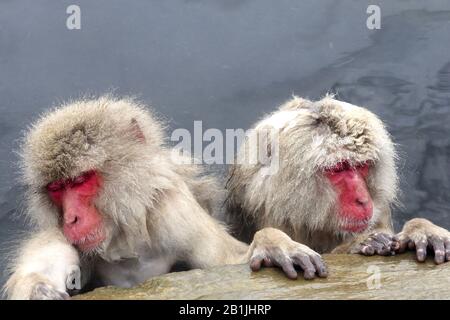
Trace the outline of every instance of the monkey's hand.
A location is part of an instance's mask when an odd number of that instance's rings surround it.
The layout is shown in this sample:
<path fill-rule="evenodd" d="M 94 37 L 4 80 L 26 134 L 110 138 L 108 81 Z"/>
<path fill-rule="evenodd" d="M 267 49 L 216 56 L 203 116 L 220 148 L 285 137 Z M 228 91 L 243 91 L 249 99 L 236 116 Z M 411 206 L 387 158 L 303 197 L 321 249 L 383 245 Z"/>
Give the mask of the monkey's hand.
<path fill-rule="evenodd" d="M 64 291 L 60 291 L 54 287 L 50 284 L 45 282 L 39 282 L 35 284 L 33 288 L 30 296 L 30 300 L 69 300 L 70 296 L 65 292 Z"/>
<path fill-rule="evenodd" d="M 392 235 L 392 234 L 380 231 L 369 234 L 363 241 L 358 243 L 350 249 L 350 253 L 355 253 L 365 255 L 367 256 L 378 255 L 384 256 L 395 255 L 396 250 L 398 250 L 399 246 L 399 242 L 396 236 Z"/>
<path fill-rule="evenodd" d="M 434 260 L 436 264 L 441 264 L 447 261 L 450 261 L 450 232 L 447 230 L 436 225 L 425 219 L 416 218 L 405 223 L 402 231 L 397 236 L 399 239 L 400 245 L 398 251 L 403 252 L 408 249 L 416 251 L 417 260 L 421 262 L 425 261 L 427 254 L 427 250 L 434 252 Z"/>
<path fill-rule="evenodd" d="M 282 268 L 287 277 L 292 279 L 296 279 L 298 275 L 295 266 L 300 267 L 304 272 L 304 279 L 314 279 L 316 274 L 320 277 L 327 277 L 327 268 L 321 256 L 310 248 L 294 241 L 282 231 L 272 228 L 266 228 L 257 232 L 250 247 L 250 266 L 253 271 L 259 271 L 262 266 L 269 267 L 276 266 Z"/>
<path fill-rule="evenodd" d="M 15 274 L 7 283 L 10 299 L 29 300 L 66 300 L 71 298 L 65 291 L 60 290 L 57 285 L 46 278 L 36 273 L 31 273 L 27 275 L 23 275 Z"/>
<path fill-rule="evenodd" d="M 4 289 L 6 294 L 9 299 L 65 299 L 70 298 L 66 290 L 74 288 L 73 281 L 76 281 L 76 288 L 81 280 L 81 272 L 78 252 L 73 246 L 69 244 L 62 233 L 57 229 L 50 229 L 39 231 L 26 241 L 20 250 L 16 260 L 15 267 L 11 276 L 5 284 Z"/>

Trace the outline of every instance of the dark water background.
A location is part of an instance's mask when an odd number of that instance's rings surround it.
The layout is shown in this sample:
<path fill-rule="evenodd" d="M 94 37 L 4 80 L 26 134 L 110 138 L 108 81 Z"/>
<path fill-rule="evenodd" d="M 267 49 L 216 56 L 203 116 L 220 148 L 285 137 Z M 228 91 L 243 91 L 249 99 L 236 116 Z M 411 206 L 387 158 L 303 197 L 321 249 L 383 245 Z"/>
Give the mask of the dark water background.
<path fill-rule="evenodd" d="M 355 104 L 367 106 L 384 120 L 400 149 L 403 208 L 395 210 L 396 229 L 410 217 L 423 216 L 450 229 L 450 1 L 385 1 L 211 0 L 119 1 L 115 0 L 79 1 L 40 1 L 0 0 L 0 273 L 5 267 L 5 250 L 24 227 L 22 219 L 12 217 L 20 205 L 21 187 L 15 182 L 17 157 L 13 152 L 24 127 L 41 112 L 53 104 L 86 93 L 103 93 L 114 89 L 117 94 L 135 94 L 170 120 L 170 128 L 193 128 L 193 120 L 203 120 L 203 128 L 247 128 L 259 118 L 295 93 L 313 99 L 319 98 L 329 91 L 338 92 L 338 98 Z M 66 7 L 71 4 L 81 5 L 82 30 L 71 31 L 66 28 Z M 368 30 L 366 26 L 368 4 L 378 4 L 381 8 L 381 30 Z"/>

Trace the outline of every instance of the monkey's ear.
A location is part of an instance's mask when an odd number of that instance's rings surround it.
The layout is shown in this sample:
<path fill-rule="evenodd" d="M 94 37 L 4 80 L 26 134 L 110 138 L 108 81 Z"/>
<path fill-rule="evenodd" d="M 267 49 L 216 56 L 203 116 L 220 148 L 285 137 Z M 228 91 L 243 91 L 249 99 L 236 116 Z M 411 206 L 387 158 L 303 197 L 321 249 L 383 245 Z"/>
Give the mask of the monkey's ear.
<path fill-rule="evenodd" d="M 133 135 L 133 136 L 137 138 L 139 142 L 145 143 L 146 140 L 144 135 L 136 119 L 134 118 L 131 119 L 130 131 Z"/>

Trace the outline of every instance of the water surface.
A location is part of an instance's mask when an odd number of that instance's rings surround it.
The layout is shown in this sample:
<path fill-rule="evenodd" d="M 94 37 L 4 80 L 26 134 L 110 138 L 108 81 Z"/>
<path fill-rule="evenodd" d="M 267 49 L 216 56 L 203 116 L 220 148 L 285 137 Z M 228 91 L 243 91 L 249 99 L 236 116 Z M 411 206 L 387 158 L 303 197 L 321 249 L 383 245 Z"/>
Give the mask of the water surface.
<path fill-rule="evenodd" d="M 13 215 L 21 206 L 21 188 L 17 182 L 17 157 L 12 151 L 17 147 L 21 132 L 38 114 L 53 104 L 86 93 L 101 93 L 112 90 L 119 94 L 135 94 L 169 120 L 169 130 L 181 127 L 192 129 L 194 120 L 203 120 L 203 128 L 247 128 L 258 119 L 294 94 L 316 99 L 330 91 L 338 93 L 338 98 L 367 107 L 383 119 L 399 148 L 403 207 L 395 210 L 396 229 L 410 217 L 423 216 L 450 229 L 450 4 L 443 1 L 380 1 L 382 17 L 380 30 L 368 30 L 366 25 L 368 1 L 224 0 L 149 1 L 85 0 L 76 1 L 82 9 L 82 30 L 70 31 L 65 28 L 66 8 L 72 1 L 22 1 L 2 0 L 0 4 L 0 159 L 0 242 L 3 251 L 24 228 L 22 219 L 13 220 Z M 0 255 L 0 271 L 5 267 L 5 254 Z"/>

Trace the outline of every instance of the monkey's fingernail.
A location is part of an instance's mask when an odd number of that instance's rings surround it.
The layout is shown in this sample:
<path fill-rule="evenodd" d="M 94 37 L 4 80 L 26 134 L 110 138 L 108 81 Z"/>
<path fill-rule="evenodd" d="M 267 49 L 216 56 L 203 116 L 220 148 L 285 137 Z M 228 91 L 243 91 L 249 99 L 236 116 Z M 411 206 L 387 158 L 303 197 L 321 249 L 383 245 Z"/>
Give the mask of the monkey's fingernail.
<path fill-rule="evenodd" d="M 262 259 L 253 259 L 250 264 L 250 267 L 252 271 L 257 271 L 261 269 L 261 267 Z"/>
<path fill-rule="evenodd" d="M 328 273 L 326 269 L 325 268 L 321 268 L 318 272 L 319 277 L 327 277 L 328 275 Z"/>
<path fill-rule="evenodd" d="M 286 273 L 286 274 L 289 279 L 295 280 L 299 277 L 298 276 L 297 272 L 290 272 Z"/>
<path fill-rule="evenodd" d="M 373 255 L 374 253 L 374 248 L 369 246 L 364 246 L 361 251 L 363 254 L 368 255 Z"/>
<path fill-rule="evenodd" d="M 442 264 L 445 260 L 445 256 L 443 251 L 438 250 L 436 251 L 435 252 L 435 263 L 438 264 Z"/>
<path fill-rule="evenodd" d="M 417 249 L 416 255 L 418 260 L 418 261 L 422 262 L 425 261 L 426 257 L 426 253 L 424 249 Z"/>

